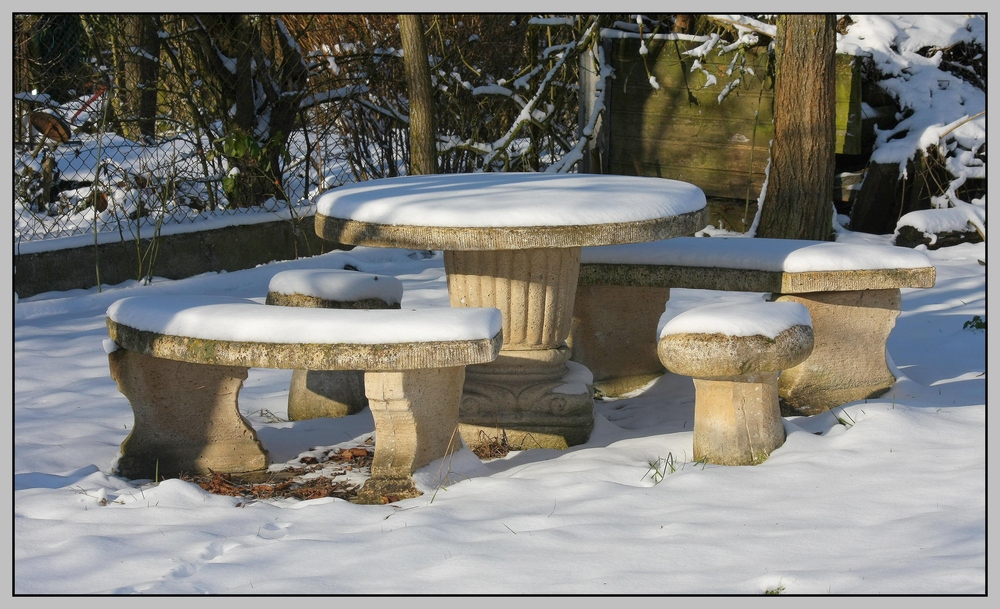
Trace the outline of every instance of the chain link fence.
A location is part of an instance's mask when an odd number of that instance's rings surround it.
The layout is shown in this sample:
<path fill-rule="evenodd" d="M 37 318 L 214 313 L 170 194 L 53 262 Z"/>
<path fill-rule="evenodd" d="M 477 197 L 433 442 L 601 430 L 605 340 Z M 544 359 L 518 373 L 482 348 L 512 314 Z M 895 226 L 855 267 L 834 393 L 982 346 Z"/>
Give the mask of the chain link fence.
<path fill-rule="evenodd" d="M 308 215 L 314 195 L 347 182 L 404 174 L 409 161 L 406 84 L 395 15 L 132 15 L 14 14 L 14 244 L 109 232 L 123 239 L 155 237 L 168 226 L 238 216 L 248 222 Z M 440 171 L 453 173 L 481 170 L 543 170 L 573 145 L 577 118 L 577 60 L 566 60 L 587 24 L 579 17 L 535 22 L 523 15 L 423 16 L 434 82 Z M 519 119 L 530 104 L 528 120 Z"/>

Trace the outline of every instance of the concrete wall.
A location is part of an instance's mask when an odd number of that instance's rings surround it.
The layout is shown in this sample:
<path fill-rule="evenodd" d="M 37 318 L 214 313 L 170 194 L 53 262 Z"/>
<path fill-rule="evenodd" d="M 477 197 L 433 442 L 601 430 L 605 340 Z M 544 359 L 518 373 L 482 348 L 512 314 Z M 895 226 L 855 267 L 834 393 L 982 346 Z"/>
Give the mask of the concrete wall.
<path fill-rule="evenodd" d="M 297 224 L 285 220 L 159 237 L 153 251 L 151 240 L 130 241 L 28 254 L 15 254 L 14 290 L 20 299 L 45 292 L 95 287 L 98 283 L 97 274 L 99 270 L 101 285 L 112 285 L 139 278 L 139 256 L 153 257 L 152 276 L 178 279 L 212 271 L 236 271 L 278 260 L 287 260 L 315 255 L 336 249 L 350 248 L 324 242 L 314 233 L 314 216 L 300 218 Z"/>

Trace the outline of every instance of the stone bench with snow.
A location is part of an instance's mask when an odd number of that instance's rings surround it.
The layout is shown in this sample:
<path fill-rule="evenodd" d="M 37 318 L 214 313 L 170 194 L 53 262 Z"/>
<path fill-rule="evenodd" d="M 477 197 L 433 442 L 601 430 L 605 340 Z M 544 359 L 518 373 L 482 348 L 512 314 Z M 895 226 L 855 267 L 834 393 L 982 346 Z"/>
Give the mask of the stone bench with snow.
<path fill-rule="evenodd" d="M 785 439 L 778 394 L 778 380 L 780 372 L 803 362 L 813 350 L 814 338 L 809 311 L 803 304 L 792 302 L 761 302 L 748 305 L 716 304 L 700 306 L 683 312 L 669 320 L 661 330 L 657 348 L 659 359 L 668 370 L 677 374 L 693 377 L 695 389 L 694 459 L 722 465 L 755 465 L 766 459 Z"/>
<path fill-rule="evenodd" d="M 343 310 L 267 306 L 245 299 L 205 296 L 140 296 L 118 300 L 107 310 L 110 373 L 134 409 L 135 425 L 121 447 L 118 472 L 132 479 L 192 473 L 258 471 L 268 467 L 268 453 L 238 408 L 238 393 L 251 367 L 314 370 L 365 370 L 365 390 L 375 422 L 376 441 L 371 477 L 358 494 L 362 503 L 382 503 L 387 496 L 402 498 L 420 495 L 411 478 L 412 472 L 445 455 L 455 436 L 466 365 L 493 361 L 503 343 L 500 311 L 487 308 L 433 308 L 418 310 Z"/>
<path fill-rule="evenodd" d="M 298 269 L 279 272 L 270 279 L 265 304 L 297 307 L 339 309 L 399 309 L 403 293 L 403 284 L 395 277 L 338 269 Z M 287 412 L 289 420 L 302 420 L 325 417 L 341 417 L 360 412 L 368 403 L 364 391 L 364 370 L 345 370 L 327 371 L 298 369 L 293 371 L 288 395 Z"/>
<path fill-rule="evenodd" d="M 881 395 L 896 381 L 887 363 L 886 341 L 900 311 L 900 288 L 926 288 L 935 285 L 935 268 L 922 252 L 891 246 L 782 239 L 703 237 L 683 237 L 637 244 L 583 248 L 571 339 L 574 360 L 585 364 L 594 372 L 595 387 L 612 396 L 635 390 L 664 372 L 656 352 L 654 336 L 672 288 L 680 288 L 771 293 L 770 300 L 800 302 L 809 309 L 816 340 L 811 357 L 780 375 L 779 390 L 783 404 L 793 414 L 815 414 L 845 403 Z"/>

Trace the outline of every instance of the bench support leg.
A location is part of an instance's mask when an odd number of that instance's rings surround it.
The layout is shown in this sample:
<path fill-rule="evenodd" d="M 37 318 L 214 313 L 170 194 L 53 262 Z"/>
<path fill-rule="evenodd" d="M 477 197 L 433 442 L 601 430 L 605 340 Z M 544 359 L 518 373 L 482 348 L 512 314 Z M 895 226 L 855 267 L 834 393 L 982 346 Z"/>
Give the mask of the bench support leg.
<path fill-rule="evenodd" d="M 782 372 L 779 381 L 779 391 L 786 415 L 814 415 L 849 402 L 876 397 L 886 392 L 896 381 L 888 366 L 886 356 L 886 342 L 901 308 L 900 289 L 873 290 L 775 295 L 772 300 L 798 302 L 809 308 L 816 341 L 812 353 L 803 363 Z"/>
<path fill-rule="evenodd" d="M 572 351 L 572 360 L 588 367 L 593 373 L 595 390 L 599 395 L 613 397 L 638 389 L 666 372 L 658 357 L 656 329 L 670 295 L 670 289 L 665 287 L 581 285 L 577 288 L 569 346 Z"/>
<path fill-rule="evenodd" d="M 339 371 L 293 370 L 289 391 L 287 412 L 289 420 L 295 421 L 319 418 L 330 418 L 346 416 L 360 412 L 367 404 L 364 392 L 364 371 Z"/>
<path fill-rule="evenodd" d="M 724 465 L 754 465 L 763 461 L 785 441 L 785 433 L 781 417 L 777 389 L 777 371 L 722 378 L 704 379 L 695 378 L 694 460 Z"/>
<path fill-rule="evenodd" d="M 359 503 L 380 504 L 421 495 L 411 478 L 413 472 L 437 459 L 445 457 L 462 444 L 456 431 L 465 373 L 465 366 L 388 372 L 365 372 L 365 390 L 375 423 L 375 449 L 370 477 L 358 494 Z"/>
<path fill-rule="evenodd" d="M 121 475 L 131 479 L 154 479 L 158 473 L 161 478 L 173 477 L 183 472 L 202 474 L 210 471 L 230 473 L 264 470 L 268 464 L 268 455 L 252 426 L 238 411 L 237 394 L 248 374 L 248 368 L 177 362 L 120 349 L 109 354 L 110 374 L 131 404 L 134 412 L 134 428 L 122 444 L 118 468 Z"/>

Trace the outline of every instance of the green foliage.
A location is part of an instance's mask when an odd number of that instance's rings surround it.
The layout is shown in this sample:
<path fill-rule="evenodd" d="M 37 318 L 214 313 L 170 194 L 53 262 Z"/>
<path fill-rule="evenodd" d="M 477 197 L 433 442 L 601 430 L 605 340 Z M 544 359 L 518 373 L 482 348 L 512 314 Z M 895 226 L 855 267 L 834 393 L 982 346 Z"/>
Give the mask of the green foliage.
<path fill-rule="evenodd" d="M 986 320 L 978 315 L 974 315 L 971 320 L 966 321 L 963 325 L 963 329 L 980 330 L 986 331 Z"/>
<path fill-rule="evenodd" d="M 263 144 L 251 135 L 235 130 L 214 141 L 221 147 L 221 155 L 229 161 L 232 170 L 222 179 L 223 190 L 230 198 L 239 193 L 241 182 L 260 178 L 274 179 L 280 168 L 274 166 L 273 159 L 278 159 L 286 165 L 292 161 L 281 133 L 277 133 Z M 218 152 L 210 151 L 206 154 L 210 162 L 216 158 Z"/>
<path fill-rule="evenodd" d="M 649 469 L 644 476 L 652 474 L 652 479 L 655 485 L 662 481 L 665 475 L 674 473 L 676 470 L 676 464 L 671 452 L 666 458 L 658 457 L 654 460 L 648 461 Z"/>
<path fill-rule="evenodd" d="M 856 423 L 852 417 L 841 407 L 841 412 L 843 413 L 844 417 L 835 414 L 837 419 L 840 424 L 849 429 Z"/>

